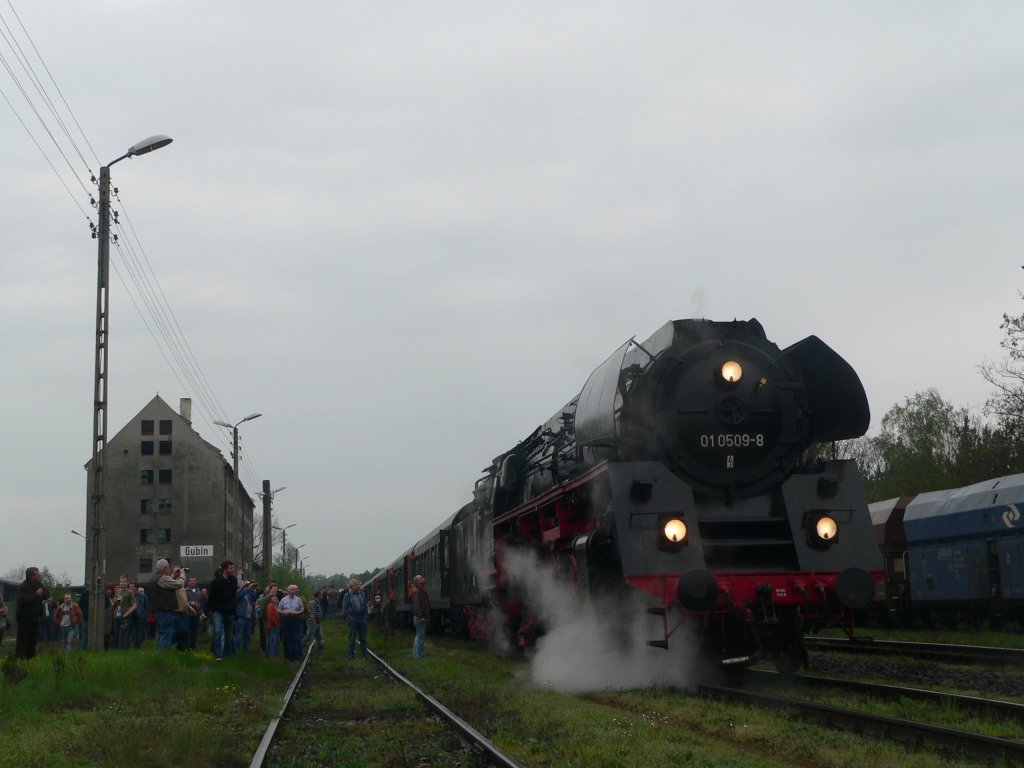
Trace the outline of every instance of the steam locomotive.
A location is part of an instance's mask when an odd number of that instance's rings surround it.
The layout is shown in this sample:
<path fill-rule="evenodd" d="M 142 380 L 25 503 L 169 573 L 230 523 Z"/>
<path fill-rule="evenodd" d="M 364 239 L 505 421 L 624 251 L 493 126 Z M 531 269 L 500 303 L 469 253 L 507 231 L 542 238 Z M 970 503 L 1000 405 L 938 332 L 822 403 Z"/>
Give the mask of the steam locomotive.
<path fill-rule="evenodd" d="M 690 319 L 669 322 L 642 343 L 629 339 L 591 374 L 578 394 L 516 446 L 496 457 L 476 484 L 472 500 L 372 579 L 377 608 L 401 621 L 409 612 L 413 574 L 425 575 L 437 624 L 449 624 L 473 637 L 486 633 L 488 608 L 500 605 L 505 633 L 525 647 L 543 630 L 536 611 L 510 576 L 508 564 L 514 550 L 537 553 L 581 599 L 634 598 L 660 627 L 648 644 L 666 649 L 685 628 L 698 632 L 703 651 L 723 666 L 745 665 L 766 658 L 791 671 L 806 663 L 802 634 L 809 628 L 831 622 L 852 629 L 852 613 L 868 606 L 883 572 L 857 466 L 850 461 L 807 462 L 805 452 L 814 444 L 859 436 L 867 430 L 870 412 L 861 382 L 847 362 L 813 335 L 783 350 L 768 340 L 758 320 L 721 322 Z"/>

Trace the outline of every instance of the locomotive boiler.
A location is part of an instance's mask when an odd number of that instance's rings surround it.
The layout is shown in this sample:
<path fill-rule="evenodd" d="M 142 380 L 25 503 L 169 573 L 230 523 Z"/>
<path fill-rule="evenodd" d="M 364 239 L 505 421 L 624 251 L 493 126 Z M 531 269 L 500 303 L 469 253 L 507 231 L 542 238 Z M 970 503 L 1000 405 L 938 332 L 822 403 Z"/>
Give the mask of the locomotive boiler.
<path fill-rule="evenodd" d="M 514 625 L 518 642 L 527 646 L 538 627 L 528 606 L 511 586 L 505 562 L 511 549 L 530 549 L 549 561 L 579 593 L 597 598 L 637 590 L 649 594 L 647 612 L 661 618 L 661 630 L 648 644 L 667 648 L 680 627 L 697 628 L 705 651 L 723 665 L 743 665 L 765 657 L 790 670 L 807 662 L 802 640 L 805 629 L 833 621 L 852 630 L 852 613 L 869 605 L 882 568 L 858 470 L 851 461 L 806 462 L 804 453 L 813 444 L 861 436 L 869 424 L 869 409 L 861 382 L 849 364 L 814 335 L 782 350 L 767 338 L 759 321 L 680 320 L 667 323 L 645 342 L 627 341 L 590 375 L 579 394 L 513 449 L 497 457 L 477 486 L 474 501 L 452 519 L 453 542 L 473 540 L 457 530 L 466 524 L 494 539 L 474 549 L 493 553 L 494 590 Z M 459 546 L 452 546 L 450 571 L 457 582 Z"/>
<path fill-rule="evenodd" d="M 409 622 L 413 574 L 425 575 L 436 627 L 450 625 L 472 637 L 494 633 L 490 610 L 498 603 L 511 640 L 528 648 L 542 629 L 536 607 L 516 583 L 509 565 L 516 550 L 538 555 L 581 600 L 625 600 L 644 607 L 657 629 L 648 644 L 666 648 L 685 632 L 697 632 L 703 652 L 725 667 L 769 658 L 788 671 L 806 663 L 802 636 L 807 629 L 832 622 L 853 630 L 853 613 L 870 605 L 882 565 L 857 468 L 852 461 L 808 460 L 808 447 L 864 434 L 870 415 L 861 381 L 846 361 L 813 335 L 782 350 L 768 339 L 758 321 L 679 320 L 667 323 L 644 342 L 627 341 L 591 374 L 578 394 L 516 446 L 494 459 L 474 487 L 473 499 L 375 576 L 370 587 L 397 622 Z"/>

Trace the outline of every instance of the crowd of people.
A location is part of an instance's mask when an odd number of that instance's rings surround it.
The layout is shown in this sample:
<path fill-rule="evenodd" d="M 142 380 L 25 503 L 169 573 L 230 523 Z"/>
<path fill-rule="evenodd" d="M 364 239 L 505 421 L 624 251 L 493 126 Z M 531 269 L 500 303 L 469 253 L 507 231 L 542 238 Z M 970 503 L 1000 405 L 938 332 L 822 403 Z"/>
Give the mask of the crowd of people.
<path fill-rule="evenodd" d="M 325 650 L 322 621 L 333 618 L 346 621 L 349 629 L 347 657 L 354 660 L 357 643 L 364 659 L 367 655 L 368 602 L 359 580 L 351 579 L 347 589 L 339 590 L 333 585 L 308 599 L 301 596 L 297 585 L 291 583 L 283 590 L 274 582 L 262 586 L 236 573 L 233 561 L 223 561 L 208 584 L 201 586 L 185 567 L 172 567 L 165 558 L 156 562 L 156 576 L 146 587 L 121 576 L 117 584 L 108 584 L 103 593 L 103 646 L 105 650 L 140 649 L 147 640 L 155 640 L 157 649 L 194 650 L 207 647 L 217 661 L 233 654 L 257 651 L 252 638 L 258 630 L 258 653 L 271 657 L 282 655 L 285 660 L 300 660 L 308 644 L 315 643 L 320 654 Z M 58 602 L 49 596 L 38 568 L 30 567 L 18 588 L 16 602 L 17 638 L 14 656 L 24 659 L 33 658 L 38 641 L 60 641 L 65 653 L 88 648 L 90 591 L 83 588 L 77 603 L 70 591 Z M 413 616 L 416 632 L 413 650 L 414 659 L 423 657 L 423 638 L 431 607 L 422 576 L 414 577 Z M 9 609 L 0 597 L 0 643 L 7 624 Z"/>

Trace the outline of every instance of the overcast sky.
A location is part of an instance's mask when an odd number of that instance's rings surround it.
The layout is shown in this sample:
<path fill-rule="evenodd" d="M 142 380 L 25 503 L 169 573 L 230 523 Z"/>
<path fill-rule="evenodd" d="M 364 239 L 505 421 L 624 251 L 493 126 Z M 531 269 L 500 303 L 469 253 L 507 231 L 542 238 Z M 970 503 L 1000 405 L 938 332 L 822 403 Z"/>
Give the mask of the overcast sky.
<path fill-rule="evenodd" d="M 862 378 L 872 406 L 872 432 L 890 406 L 929 386 L 957 405 L 978 410 L 990 393 L 976 366 L 999 356 L 1001 314 L 1021 311 L 1024 157 L 1024 7 L 1017 3 L 396 3 L 11 0 L 101 163 L 153 133 L 173 136 L 171 146 L 112 168 L 123 205 L 220 411 L 204 409 L 189 379 L 170 366 L 132 303 L 142 299 L 114 277 L 111 288 L 109 414 L 110 438 L 157 393 L 176 409 L 181 397 L 195 397 L 194 427 L 228 454 L 229 435 L 211 421 L 264 414 L 241 427 L 245 481 L 283 486 L 274 511 L 315 572 L 356 571 L 385 564 L 465 502 L 481 470 L 577 394 L 591 370 L 631 335 L 643 339 L 671 318 L 758 319 L 780 347 L 816 334 L 851 362 Z M 86 463 L 91 456 L 96 246 L 89 233 L 89 173 L 71 149 L 68 169 L 4 70 L 0 87 L 58 167 L 54 173 L 6 103 L 0 102 L 0 217 L 0 323 L 6 362 L 0 369 L 5 446 L 0 507 L 0 572 L 25 562 L 82 578 L 86 513 Z M 0 16 L 26 45 L 10 3 L 2 0 Z M 1 37 L 0 51 L 17 72 L 17 60 Z M 91 150 L 79 139 L 89 169 L 99 170 Z M 52 99 L 58 94 L 36 59 Z"/>

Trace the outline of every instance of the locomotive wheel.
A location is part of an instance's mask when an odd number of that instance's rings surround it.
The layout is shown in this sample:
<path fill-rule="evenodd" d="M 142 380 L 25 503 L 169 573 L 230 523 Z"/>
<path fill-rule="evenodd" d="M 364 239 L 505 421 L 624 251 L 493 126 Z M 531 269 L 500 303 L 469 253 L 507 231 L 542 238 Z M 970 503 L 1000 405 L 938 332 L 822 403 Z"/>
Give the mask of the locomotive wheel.
<path fill-rule="evenodd" d="M 795 656 L 788 653 L 775 657 L 773 662 L 777 672 L 785 678 L 790 679 L 794 677 L 802 667 L 809 666 L 806 651 L 803 651 L 803 653 Z"/>

